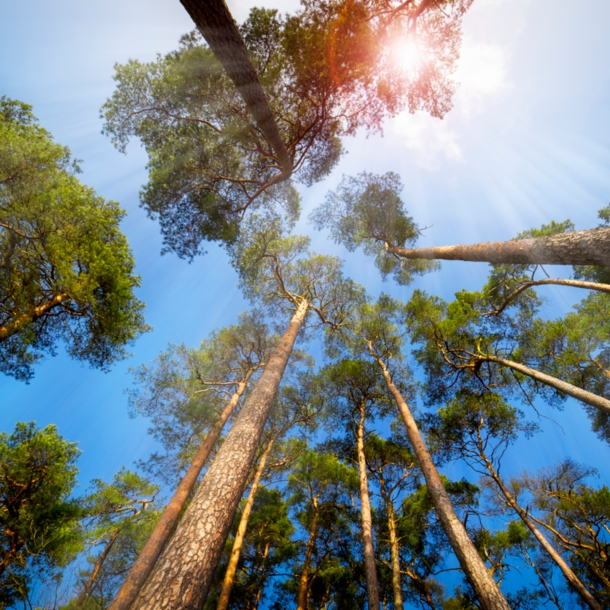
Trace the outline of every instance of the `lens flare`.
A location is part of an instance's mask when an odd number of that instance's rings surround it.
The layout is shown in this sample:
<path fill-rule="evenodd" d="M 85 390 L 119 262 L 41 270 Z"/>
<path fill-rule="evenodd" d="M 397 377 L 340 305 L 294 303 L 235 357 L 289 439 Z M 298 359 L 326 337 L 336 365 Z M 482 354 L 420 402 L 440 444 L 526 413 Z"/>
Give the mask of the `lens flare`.
<path fill-rule="evenodd" d="M 392 46 L 392 61 L 402 70 L 409 72 L 417 71 L 422 62 L 422 50 L 421 45 L 417 39 L 413 37 L 409 37 L 408 39 L 396 40 Z"/>

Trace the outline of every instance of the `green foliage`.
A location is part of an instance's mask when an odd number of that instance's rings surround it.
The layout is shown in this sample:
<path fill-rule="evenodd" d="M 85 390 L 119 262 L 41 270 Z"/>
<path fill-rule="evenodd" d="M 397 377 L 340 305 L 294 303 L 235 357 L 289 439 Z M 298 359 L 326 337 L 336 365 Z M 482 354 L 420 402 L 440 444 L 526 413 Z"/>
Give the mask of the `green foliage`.
<path fill-rule="evenodd" d="M 364 299 L 364 289 L 343 275 L 341 261 L 335 257 L 319 255 L 308 251 L 309 238 L 302 236 L 284 236 L 281 225 L 273 220 L 261 226 L 255 218 L 246 229 L 248 235 L 232 250 L 233 262 L 240 275 L 240 284 L 247 298 L 268 308 L 274 315 L 292 313 L 303 300 L 307 301 L 309 311 L 307 327 L 325 325 L 328 332 L 336 331 L 347 323 L 354 307 Z"/>
<path fill-rule="evenodd" d="M 341 139 L 362 127 L 379 130 L 384 117 L 394 115 L 407 105 L 412 112 L 421 108 L 440 118 L 450 109 L 454 85 L 450 78 L 458 56 L 461 19 L 471 0 L 423 7 L 416 18 L 422 41 L 429 41 L 421 67 L 409 73 L 399 68 L 388 49 L 387 41 L 411 35 L 415 18 L 401 5 L 389 11 L 375 3 L 308 0 L 298 13 L 283 18 L 274 10 L 254 8 L 240 29 L 294 166 L 293 177 L 308 185 L 328 175 L 343 153 Z M 131 136 L 139 138 L 149 155 L 149 181 L 141 193 L 141 202 L 151 216 L 160 220 L 166 249 L 188 259 L 202 252 L 205 240 L 231 244 L 239 239 L 241 221 L 253 210 L 280 208 L 291 222 L 299 213 L 298 195 L 291 182 L 281 182 L 281 167 L 257 125 L 252 121 L 238 92 L 197 31 L 182 37 L 177 50 L 146 64 L 134 60 L 116 67 L 117 90 L 102 108 L 106 132 L 123 152 Z"/>
<path fill-rule="evenodd" d="M 75 463 L 80 453 L 75 444 L 65 441 L 57 432 L 55 426 L 37 429 L 34 422 L 17 424 L 13 433 L 0 433 L 0 606 L 4 607 L 27 596 L 30 581 L 37 571 L 44 572 L 68 562 L 78 540 L 76 524 L 81 516 L 81 510 L 76 502 L 68 500 L 76 481 L 77 470 Z"/>
<path fill-rule="evenodd" d="M 414 275 L 420 275 L 438 268 L 439 264 L 435 261 L 403 259 L 392 252 L 392 248 L 401 248 L 414 244 L 420 233 L 419 228 L 406 213 L 404 205 L 399 196 L 402 187 L 399 176 L 391 171 L 381 176 L 364 172 L 355 177 L 344 177 L 336 191 L 328 194 L 324 203 L 312 213 L 310 217 L 317 229 L 328 228 L 335 242 L 342 244 L 351 252 L 362 246 L 365 255 L 374 256 L 375 264 L 385 279 L 390 273 L 398 283 L 404 285 L 411 283 Z"/>
<path fill-rule="evenodd" d="M 135 387 L 128 392 L 131 416 L 143 415 L 151 420 L 150 434 L 163 446 L 163 453 L 157 451 L 141 466 L 149 473 L 171 484 L 175 483 L 189 465 L 201 442 L 240 383 L 249 380 L 254 383 L 277 344 L 279 338 L 270 332 L 260 310 L 241 313 L 237 323 L 212 332 L 198 348 L 170 345 L 166 351 L 160 353 L 151 364 L 143 364 L 131 370 Z M 289 365 L 289 371 L 298 363 L 308 363 L 308 358 L 302 351 L 294 350 Z"/>
<path fill-rule="evenodd" d="M 598 474 L 595 469 L 585 467 L 568 459 L 561 463 L 533 474 L 526 474 L 520 478 L 519 483 L 533 495 L 533 504 L 543 515 L 539 522 L 553 539 L 558 548 L 566 553 L 572 568 L 603 607 L 610 605 L 610 567 L 608 561 L 610 554 L 610 490 L 606 485 L 596 488 L 589 484 L 589 480 Z"/>
<path fill-rule="evenodd" d="M 125 347 L 148 328 L 142 317 L 143 304 L 133 295 L 141 280 L 134 273 L 134 261 L 126 240 L 118 228 L 124 213 L 115 202 L 106 201 L 77 180 L 78 166 L 71 159 L 69 150 L 55 143 L 49 133 L 38 125 L 29 105 L 2 97 L 0 103 L 0 253 L 0 370 L 19 379 L 29 379 L 32 375 L 32 364 L 45 353 L 53 353 L 58 340 L 62 340 L 71 356 L 88 362 L 93 366 L 106 368 L 116 360 L 125 357 Z"/>
<path fill-rule="evenodd" d="M 77 586 L 80 595 L 66 606 L 66 610 L 87 610 L 91 608 L 103 608 L 112 599 L 123 579 L 126 572 L 131 566 L 151 533 L 161 514 L 159 507 L 153 502 L 160 488 L 136 473 L 122 468 L 113 478 L 112 482 L 108 483 L 97 479 L 92 482 L 92 492 L 80 500 L 84 516 L 82 527 L 82 542 L 88 550 L 86 556 L 89 567 L 80 570 Z"/>

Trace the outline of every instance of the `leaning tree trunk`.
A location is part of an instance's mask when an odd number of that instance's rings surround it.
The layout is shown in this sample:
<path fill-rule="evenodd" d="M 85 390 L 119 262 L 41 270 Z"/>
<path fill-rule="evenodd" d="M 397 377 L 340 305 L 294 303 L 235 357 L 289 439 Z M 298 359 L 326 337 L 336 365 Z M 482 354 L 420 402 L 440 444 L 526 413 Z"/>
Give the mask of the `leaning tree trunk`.
<path fill-rule="evenodd" d="M 584 604 L 593 610 L 603 610 L 599 604 L 557 551 L 549 541 L 536 526 L 529 517 L 527 511 L 522 508 L 517 502 L 506 486 L 491 462 L 485 457 L 483 457 L 487 468 L 492 478 L 500 490 L 505 499 L 506 503 L 517 513 L 523 522 L 546 552 L 560 569 L 569 583 L 576 591 Z"/>
<path fill-rule="evenodd" d="M 160 519 L 121 586 L 108 610 L 125 610 L 129 609 L 154 567 L 178 521 L 180 515 L 203 467 L 219 437 L 226 422 L 236 407 L 254 370 L 247 371 L 243 380 L 237 384 L 237 388 L 230 400 L 200 446 L 190 466 L 164 511 Z"/>
<path fill-rule="evenodd" d="M 251 487 L 240 521 L 235 537 L 229 561 L 223 582 L 221 593 L 217 605 L 217 610 L 227 610 L 234 580 L 249 519 L 260 482 L 262 476 L 266 465 L 266 461 L 276 439 L 272 437 L 261 457 L 254 476 Z"/>
<path fill-rule="evenodd" d="M 597 395 L 554 377 L 541 372 L 522 364 L 495 356 L 489 355 L 483 355 L 480 360 L 498 363 L 555 389 L 584 403 L 594 407 L 610 416 L 610 400 Z"/>
<path fill-rule="evenodd" d="M 120 529 L 116 529 L 113 533 L 97 560 L 92 572 L 83 589 L 77 599 L 77 605 L 82 604 L 88 596 L 99 573 L 107 557 L 120 533 Z"/>
<path fill-rule="evenodd" d="M 236 421 L 218 452 L 178 527 L 147 581 L 132 606 L 132 610 L 149 610 L 156 607 L 165 610 L 198 610 L 206 597 L 240 499 L 243 493 L 248 474 L 270 410 L 299 331 L 307 312 L 308 303 L 302 299 L 287 329 L 264 370 L 263 374 L 246 401 Z M 113 605 L 108 610 L 127 610 L 126 606 Z"/>
<path fill-rule="evenodd" d="M 292 161 L 283 141 L 273 114 L 247 49 L 236 24 L 224 0 L 180 0 L 197 27 L 231 79 L 245 102 L 248 110 L 255 120 L 259 128 L 271 146 L 283 171 L 279 178 L 284 181 L 291 176 L 293 169 Z"/>
<path fill-rule="evenodd" d="M 357 431 L 357 449 L 359 473 L 361 508 L 362 531 L 364 552 L 364 559 L 368 604 L 369 610 L 379 610 L 380 604 L 378 583 L 373 539 L 371 510 L 364 445 L 365 402 L 362 402 L 360 406 L 360 416 Z"/>
<path fill-rule="evenodd" d="M 405 259 L 435 259 L 485 262 L 503 264 L 545 264 L 610 266 L 610 228 L 597 228 L 587 230 L 570 232 L 543 237 L 504 241 L 505 242 L 485 242 L 476 244 L 406 249 L 387 243 L 387 251 Z"/>
<path fill-rule="evenodd" d="M 311 563 L 311 560 L 315 546 L 317 534 L 320 515 L 316 499 L 314 497 L 314 513 L 311 526 L 310 527 L 310 533 L 307 545 L 303 568 L 301 573 L 297 604 L 297 610 L 307 610 L 307 605 L 309 589 L 309 571 Z"/>
<path fill-rule="evenodd" d="M 414 420 L 408 405 L 395 385 L 385 364 L 373 351 L 369 343 L 369 348 L 380 366 L 388 389 L 396 403 L 404 421 L 408 437 L 417 458 L 443 529 L 478 600 L 484 610 L 510 610 L 510 607 L 492 577 L 469 537 L 467 531 L 455 512 L 453 505 L 444 487 L 439 474 Z"/>

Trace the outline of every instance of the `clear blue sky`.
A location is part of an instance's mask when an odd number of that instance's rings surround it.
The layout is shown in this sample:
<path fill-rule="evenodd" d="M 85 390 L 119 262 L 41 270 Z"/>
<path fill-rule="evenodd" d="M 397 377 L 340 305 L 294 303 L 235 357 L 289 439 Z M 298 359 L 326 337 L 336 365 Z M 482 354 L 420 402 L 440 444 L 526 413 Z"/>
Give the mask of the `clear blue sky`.
<path fill-rule="evenodd" d="M 452 112 L 442 122 L 420 114 L 400 116 L 386 125 L 384 137 L 357 137 L 345 143 L 349 151 L 337 170 L 323 183 L 303 192 L 304 214 L 298 230 L 312 232 L 305 219 L 309 213 L 337 183 L 343 173 L 397 171 L 403 178 L 408 209 L 420 225 L 429 227 L 419 244 L 428 245 L 509 239 L 518 232 L 554 220 L 572 219 L 580 229 L 595 226 L 597 210 L 610 202 L 610 70 L 610 4 L 605 0 L 585 0 L 578 4 L 548 0 L 477 0 L 465 21 L 465 40 L 459 74 L 462 84 Z M 0 93 L 32 104 L 41 124 L 83 161 L 83 180 L 106 198 L 117 200 L 129 212 L 123 227 L 133 249 L 143 284 L 139 296 L 147 303 L 147 319 L 155 330 L 137 341 L 131 358 L 104 374 L 58 355 L 39 364 L 31 384 L 0 378 L 0 430 L 9 431 L 17 421 L 36 420 L 40 426 L 55 422 L 66 439 L 81 442 L 81 489 L 94 477 L 108 480 L 122 466 L 147 456 L 152 448 L 143 419 L 129 420 L 124 390 L 131 384 L 128 368 L 150 360 L 170 342 L 197 345 L 212 329 L 234 322 L 238 313 L 248 308 L 236 286 L 236 278 L 223 252 L 211 245 L 208 254 L 190 265 L 172 255 L 160 256 L 159 228 L 138 208 L 138 191 L 146 179 L 145 154 L 136 142 L 124 157 L 100 133 L 99 107 L 113 91 L 113 64 L 132 58 L 149 60 L 174 48 L 180 35 L 193 27 L 178 0 L 108 0 L 102 4 L 77 0 L 15 2 L 6 0 L 2 4 L 2 35 L 0 39 Z M 533 467 L 569 456 L 602 469 L 607 483 L 610 449 L 596 440 L 581 407 L 569 401 L 563 414 L 554 414 L 567 432 L 543 421 L 544 433 L 520 446 L 513 468 Z M 448 299 L 460 288 L 478 289 L 487 273 L 487 265 L 447 262 L 440 273 L 420 279 L 416 285 Z M 405 299 L 411 290 L 381 283 L 371 261 L 345 253 L 319 233 L 313 235 L 316 250 L 346 256 L 348 273 L 374 293 L 385 290 Z M 579 295 L 567 289 L 547 291 L 549 315 L 560 315 Z M 239 21 L 245 17 L 250 1 L 228 2 Z M 282 3 L 283 11 L 296 4 Z"/>

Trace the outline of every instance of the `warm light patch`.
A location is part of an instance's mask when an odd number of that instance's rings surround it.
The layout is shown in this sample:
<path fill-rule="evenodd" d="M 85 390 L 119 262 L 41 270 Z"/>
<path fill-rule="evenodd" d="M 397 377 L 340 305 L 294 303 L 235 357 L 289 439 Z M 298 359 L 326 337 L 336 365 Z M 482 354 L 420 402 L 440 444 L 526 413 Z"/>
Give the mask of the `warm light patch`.
<path fill-rule="evenodd" d="M 420 42 L 413 36 L 409 36 L 406 40 L 402 39 L 396 40 L 392 46 L 392 56 L 394 63 L 406 72 L 416 72 L 422 61 L 422 50 Z"/>

